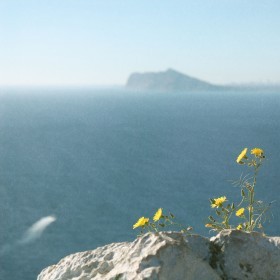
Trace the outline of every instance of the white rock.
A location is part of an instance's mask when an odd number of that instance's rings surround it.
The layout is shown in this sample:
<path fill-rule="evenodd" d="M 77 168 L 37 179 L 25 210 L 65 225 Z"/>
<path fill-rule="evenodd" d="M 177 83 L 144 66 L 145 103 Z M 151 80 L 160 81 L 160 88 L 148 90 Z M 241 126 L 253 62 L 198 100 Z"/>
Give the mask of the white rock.
<path fill-rule="evenodd" d="M 228 231 L 222 232 L 210 240 L 198 235 L 192 235 L 185 238 L 183 234 L 175 232 L 148 233 L 138 238 L 134 242 L 114 243 L 96 249 L 96 250 L 78 253 L 65 257 L 57 264 L 44 269 L 36 280 L 86 280 L 90 279 L 127 280 L 140 280 L 144 279 L 159 280 L 193 280 L 244 279 L 273 280 L 280 279 L 280 237 L 264 237 L 256 232 L 250 234 L 239 231 Z"/>
<path fill-rule="evenodd" d="M 70 280 L 68 279 L 83 280 L 93 279 L 128 280 L 148 279 L 175 280 L 187 279 L 194 280 L 217 280 L 221 278 L 218 275 L 210 266 L 207 261 L 203 260 L 202 256 L 206 259 L 207 250 L 209 241 L 199 236 L 190 237 L 187 242 L 181 233 L 167 232 L 155 234 L 148 233 L 131 243 L 115 243 L 89 251 L 68 256 L 63 259 L 56 265 L 44 269 L 38 277 L 38 280 Z M 193 249 L 198 248 L 197 252 Z"/>
<path fill-rule="evenodd" d="M 223 279 L 246 279 L 251 280 L 255 279 L 272 280 L 280 279 L 280 237 L 265 237 L 261 234 L 256 232 L 248 233 L 236 230 L 225 230 L 220 233 L 211 239 L 212 258 L 210 260 L 211 265 L 213 266 Z"/>

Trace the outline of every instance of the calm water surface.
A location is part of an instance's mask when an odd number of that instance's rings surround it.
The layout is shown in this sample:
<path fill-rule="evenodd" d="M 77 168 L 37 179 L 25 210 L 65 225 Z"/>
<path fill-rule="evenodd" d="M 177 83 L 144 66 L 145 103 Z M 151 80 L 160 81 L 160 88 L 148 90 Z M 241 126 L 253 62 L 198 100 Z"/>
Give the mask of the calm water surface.
<path fill-rule="evenodd" d="M 257 197 L 268 202 L 276 200 L 273 206 L 274 219 L 266 227 L 267 235 L 280 235 L 279 187 L 280 177 L 279 169 L 280 139 L 280 93 L 223 92 L 215 93 L 162 94 L 146 93 L 138 94 L 116 90 L 0 90 L 0 279 L 16 279 L 27 280 L 36 279 L 37 274 L 45 267 L 56 262 L 66 255 L 74 252 L 92 249 L 110 242 L 133 240 L 137 234 L 131 227 L 141 215 L 151 216 L 160 207 L 173 212 L 181 222 L 194 227 L 195 232 L 205 235 L 210 235 L 204 225 L 209 214 L 208 198 L 224 195 L 233 200 L 238 200 L 240 191 L 228 181 L 239 178 L 242 172 L 246 175 L 246 168 L 236 165 L 235 160 L 242 148 L 262 147 L 266 151 L 267 160 L 261 172 L 257 187 Z M 19 243 L 27 229 L 40 218 L 54 214 L 58 219 L 44 231 L 41 237 L 31 243 L 23 244 Z"/>

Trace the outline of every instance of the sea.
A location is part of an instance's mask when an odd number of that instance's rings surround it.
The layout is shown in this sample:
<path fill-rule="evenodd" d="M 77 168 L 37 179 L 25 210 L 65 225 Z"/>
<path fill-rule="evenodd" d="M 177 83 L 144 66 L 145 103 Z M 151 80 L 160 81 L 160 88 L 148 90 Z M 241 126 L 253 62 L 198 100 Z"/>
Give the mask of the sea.
<path fill-rule="evenodd" d="M 152 218 L 158 208 L 163 208 L 164 215 L 172 212 L 181 224 L 193 227 L 193 232 L 206 236 L 216 235 L 204 226 L 208 216 L 214 214 L 208 199 L 225 195 L 229 201 L 240 202 L 240 188 L 231 183 L 247 175 L 250 170 L 245 166 L 236 164 L 236 158 L 246 146 L 249 150 L 257 146 L 265 151 L 266 158 L 259 173 L 256 188 L 256 199 L 272 204 L 268 220 L 264 225 L 265 233 L 271 236 L 280 234 L 280 92 L 269 92 L 242 90 L 177 93 L 134 92 L 122 89 L 62 88 L 1 88 L 0 93 L 0 280 L 35 280 L 42 269 L 57 262 L 65 256 L 77 252 L 91 250 L 109 243 L 134 240 L 140 232 L 132 227 L 141 216 Z"/>

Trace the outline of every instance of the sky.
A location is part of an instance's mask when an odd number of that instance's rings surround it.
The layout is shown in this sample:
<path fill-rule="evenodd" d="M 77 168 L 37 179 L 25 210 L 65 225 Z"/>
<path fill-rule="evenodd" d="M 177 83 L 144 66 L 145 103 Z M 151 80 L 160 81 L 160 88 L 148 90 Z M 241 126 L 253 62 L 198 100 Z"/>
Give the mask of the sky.
<path fill-rule="evenodd" d="M 217 84 L 238 83 L 280 83 L 280 0 L 130 0 L 0 0 L 0 86 L 40 85 L 63 86 L 96 85 L 124 85 L 131 72 L 162 71 L 172 68 L 189 75 Z"/>

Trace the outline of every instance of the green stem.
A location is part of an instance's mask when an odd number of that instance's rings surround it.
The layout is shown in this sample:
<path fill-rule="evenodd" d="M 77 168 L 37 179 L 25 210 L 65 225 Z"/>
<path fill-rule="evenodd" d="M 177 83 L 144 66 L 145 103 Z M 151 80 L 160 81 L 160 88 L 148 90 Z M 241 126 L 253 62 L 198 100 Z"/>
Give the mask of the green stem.
<path fill-rule="evenodd" d="M 249 214 L 249 231 L 252 231 L 254 228 L 255 223 L 253 221 L 254 211 L 254 207 L 253 209 L 254 202 L 255 188 L 257 181 L 257 177 L 259 169 L 261 165 L 261 159 L 260 162 L 256 164 L 256 166 L 254 168 L 254 174 L 252 187 L 249 191 L 249 210 L 248 208 Z"/>
<path fill-rule="evenodd" d="M 248 212 L 249 210 L 249 230 L 252 231 L 253 229 L 253 211 L 254 195 L 254 188 L 253 186 L 252 190 L 249 191 L 249 198 L 250 202 L 249 203 L 249 207 Z"/>
<path fill-rule="evenodd" d="M 232 213 L 232 211 L 230 211 L 227 216 L 227 229 L 230 229 L 232 227 L 229 225 L 229 221 L 231 217 Z"/>

